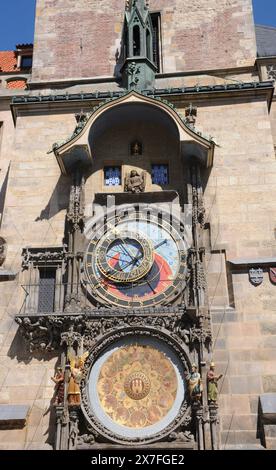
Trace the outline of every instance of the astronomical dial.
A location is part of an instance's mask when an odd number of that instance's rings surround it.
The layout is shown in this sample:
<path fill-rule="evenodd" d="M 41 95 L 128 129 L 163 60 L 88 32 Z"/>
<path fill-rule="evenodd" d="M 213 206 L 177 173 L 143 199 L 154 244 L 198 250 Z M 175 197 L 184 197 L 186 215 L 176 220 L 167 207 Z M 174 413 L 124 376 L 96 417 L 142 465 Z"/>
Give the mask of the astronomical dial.
<path fill-rule="evenodd" d="M 144 213 L 135 213 L 135 215 L 118 218 L 108 222 L 101 236 L 98 231 L 90 242 L 87 251 L 84 264 L 85 268 L 86 284 L 92 296 L 101 300 L 106 304 L 112 304 L 127 308 L 147 307 L 162 303 L 166 304 L 170 300 L 178 296 L 185 286 L 187 245 L 178 230 L 166 221 L 162 221 L 156 216 L 146 217 Z"/>

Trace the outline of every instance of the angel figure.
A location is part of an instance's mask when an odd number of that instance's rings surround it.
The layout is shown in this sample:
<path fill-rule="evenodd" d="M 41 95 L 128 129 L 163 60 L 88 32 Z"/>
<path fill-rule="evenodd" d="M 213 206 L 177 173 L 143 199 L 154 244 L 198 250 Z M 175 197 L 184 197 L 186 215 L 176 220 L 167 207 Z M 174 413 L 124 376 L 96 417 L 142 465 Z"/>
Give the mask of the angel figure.
<path fill-rule="evenodd" d="M 69 358 L 70 364 L 70 373 L 67 396 L 68 394 L 68 404 L 72 406 L 80 406 L 81 402 L 81 398 L 80 385 L 82 379 L 83 373 L 84 364 L 86 359 L 89 354 L 88 351 L 81 356 L 73 358 Z"/>

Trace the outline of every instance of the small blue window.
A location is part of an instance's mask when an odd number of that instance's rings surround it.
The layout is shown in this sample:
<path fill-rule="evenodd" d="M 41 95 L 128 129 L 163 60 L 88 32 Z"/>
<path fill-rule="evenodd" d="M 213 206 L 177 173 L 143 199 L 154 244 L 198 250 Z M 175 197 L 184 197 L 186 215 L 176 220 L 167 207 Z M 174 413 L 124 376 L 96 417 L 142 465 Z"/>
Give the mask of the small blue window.
<path fill-rule="evenodd" d="M 104 168 L 104 177 L 105 183 L 104 181 L 105 186 L 120 186 L 121 184 L 121 167 L 119 166 L 108 166 Z"/>
<path fill-rule="evenodd" d="M 151 173 L 152 179 L 152 183 L 154 184 L 161 185 L 165 185 L 169 184 L 169 169 L 167 164 L 153 164 L 152 167 Z"/>

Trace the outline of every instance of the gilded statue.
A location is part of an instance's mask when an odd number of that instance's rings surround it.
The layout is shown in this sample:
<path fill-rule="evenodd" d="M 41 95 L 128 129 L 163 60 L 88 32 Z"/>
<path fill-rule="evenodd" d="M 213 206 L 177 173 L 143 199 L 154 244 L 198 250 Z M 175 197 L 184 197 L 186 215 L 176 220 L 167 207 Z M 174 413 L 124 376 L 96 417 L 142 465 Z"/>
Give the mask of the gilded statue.
<path fill-rule="evenodd" d="M 201 377 L 198 371 L 196 364 L 192 364 L 192 371 L 187 376 L 188 386 L 190 397 L 193 401 L 199 401 L 201 398 L 202 393 L 203 389 L 202 384 Z"/>
<path fill-rule="evenodd" d="M 146 172 L 143 171 L 140 176 L 139 174 L 136 170 L 132 170 L 125 180 L 125 192 L 134 193 L 140 193 L 145 191 L 146 177 Z"/>
<path fill-rule="evenodd" d="M 89 353 L 87 352 L 80 356 L 72 358 L 69 358 L 70 364 L 70 371 L 68 389 L 67 393 L 68 399 L 68 404 L 72 406 L 79 406 L 81 403 L 81 396 L 80 385 L 83 375 L 83 370 L 85 361 Z"/>
<path fill-rule="evenodd" d="M 208 401 L 210 403 L 216 403 L 218 398 L 218 390 L 217 386 L 218 382 L 222 377 L 223 376 L 222 374 L 216 375 L 215 372 L 215 366 L 214 362 L 211 362 L 209 372 L 208 370 L 207 377 L 207 381 Z"/>

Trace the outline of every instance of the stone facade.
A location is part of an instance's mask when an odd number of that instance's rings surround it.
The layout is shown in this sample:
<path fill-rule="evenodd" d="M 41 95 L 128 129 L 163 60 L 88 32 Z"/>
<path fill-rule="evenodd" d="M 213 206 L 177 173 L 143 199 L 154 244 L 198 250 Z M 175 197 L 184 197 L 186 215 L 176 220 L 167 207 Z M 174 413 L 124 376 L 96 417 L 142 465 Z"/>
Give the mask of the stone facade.
<path fill-rule="evenodd" d="M 222 449 L 261 446 L 257 436 L 259 396 L 276 392 L 276 332 L 275 309 L 276 287 L 269 278 L 269 269 L 276 266 L 275 247 L 275 184 L 276 178 L 274 101 L 270 110 L 273 84 L 253 86 L 268 79 L 255 64 L 256 48 L 250 0 L 173 2 L 153 0 L 150 4 L 151 11 L 161 11 L 163 76 L 156 77 L 155 88 L 167 90 L 164 97 L 184 119 L 186 109 L 191 102 L 197 107 L 196 129 L 212 137 L 216 144 L 212 166 L 202 165 L 201 174 L 205 208 L 205 222 L 201 240 L 205 248 L 209 306 L 213 339 L 212 349 L 206 354 L 207 367 L 214 359 L 218 372 L 224 375 L 219 384 L 220 445 Z M 30 352 L 27 344 L 20 335 L 15 319 L 23 310 L 27 292 L 20 286 L 28 284 L 28 273 L 22 269 L 22 250 L 27 247 L 61 247 L 64 242 L 66 215 L 72 181 L 68 174 L 62 174 L 54 153 L 48 153 L 55 142 L 62 142 L 70 136 L 76 127 L 75 113 L 88 112 L 105 99 L 95 95 L 96 90 L 116 92 L 119 88 L 113 79 L 108 83 L 98 77 L 113 77 L 116 52 L 120 47 L 125 2 L 116 0 L 110 9 L 110 2 L 90 0 L 73 5 L 66 0 L 38 0 L 37 8 L 33 74 L 30 83 L 35 88 L 30 92 L 23 92 L 26 102 L 12 104 L 12 114 L 9 107 L 12 96 L 0 96 L 1 227 L 1 236 L 7 241 L 7 254 L 3 269 L 16 274 L 15 279 L 3 277 L 0 283 L 0 404 L 28 405 L 30 409 L 27 424 L 23 429 L 0 429 L 0 449 L 45 449 L 54 447 L 55 415 L 51 377 L 60 358 L 58 351 Z M 111 120 L 103 121 L 103 126 L 91 128 L 93 165 L 85 186 L 85 220 L 93 215 L 95 193 L 110 193 L 110 188 L 104 186 L 104 165 L 122 165 L 123 178 L 133 169 L 146 172 L 146 192 L 161 192 L 165 189 L 178 191 L 181 206 L 188 202 L 189 161 L 179 148 L 174 128 L 168 118 L 159 119 L 152 114 L 128 115 L 120 108 Z M 170 166 L 170 184 L 165 188 L 151 183 L 151 163 L 164 163 Z M 52 98 L 46 102 L 29 100 L 41 94 L 46 96 L 58 80 L 72 79 L 74 83 L 55 92 L 66 97 L 62 100 Z M 265 270 L 263 282 L 256 286 L 249 281 L 249 269 L 253 267 Z M 135 139 L 143 141 L 143 155 L 133 160 L 129 145 Z M 272 426 L 265 425 L 268 445 L 275 448 Z M 81 92 L 95 94 L 86 100 L 81 97 L 70 101 L 68 95 Z M 233 85 L 238 81 L 250 82 L 249 86 L 232 89 L 224 84 Z M 78 79 L 91 78 L 91 83 L 78 84 Z M 186 96 L 182 87 L 194 87 Z M 123 193 L 123 185 L 114 189 L 114 193 Z M 39 82 L 44 82 L 38 92 L 34 85 Z M 223 86 L 218 90 L 200 87 Z"/>
<path fill-rule="evenodd" d="M 90 77 L 113 77 L 120 54 L 125 0 L 114 0 L 111 6 L 109 1 L 83 0 L 74 5 L 68 0 L 38 0 L 37 5 L 36 28 L 36 38 L 32 82 Z M 151 12 L 160 12 L 162 20 L 162 73 L 169 73 L 200 70 L 211 70 L 250 66 L 254 65 L 256 54 L 255 34 L 252 19 L 251 0 L 231 0 L 213 1 L 198 0 L 191 3 L 180 0 L 173 0 L 169 4 L 164 0 L 152 0 L 150 6 Z"/>

